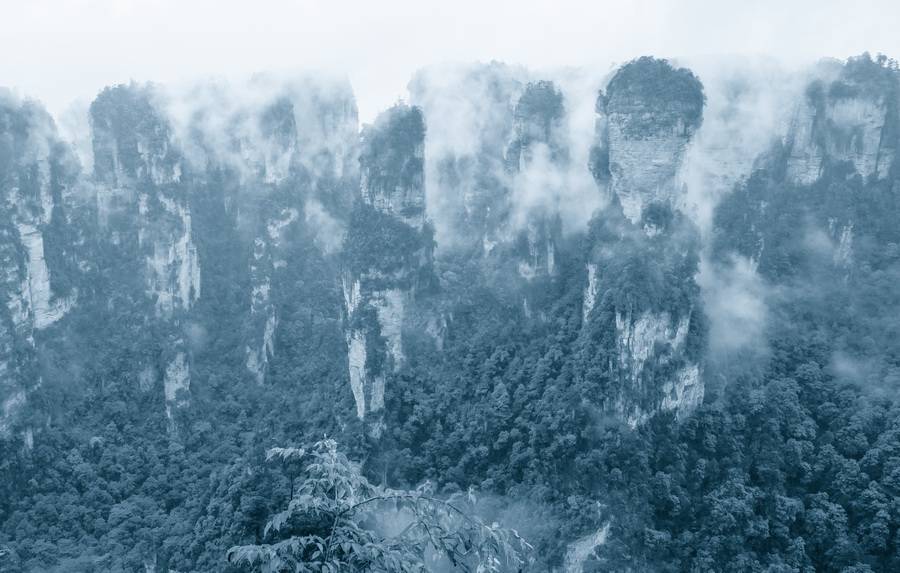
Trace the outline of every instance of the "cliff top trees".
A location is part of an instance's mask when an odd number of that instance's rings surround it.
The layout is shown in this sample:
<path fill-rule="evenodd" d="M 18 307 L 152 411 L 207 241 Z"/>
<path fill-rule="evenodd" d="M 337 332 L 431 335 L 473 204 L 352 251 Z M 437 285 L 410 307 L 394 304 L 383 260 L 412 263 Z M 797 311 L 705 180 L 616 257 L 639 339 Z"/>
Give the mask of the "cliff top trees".
<path fill-rule="evenodd" d="M 552 81 L 544 80 L 530 83 L 526 87 L 515 108 L 515 116 L 517 135 L 521 146 L 526 147 L 534 141 L 551 144 L 553 136 L 553 131 L 564 118 L 565 112 L 562 92 L 557 89 Z"/>
<path fill-rule="evenodd" d="M 634 136 L 648 129 L 656 132 L 673 127 L 680 118 L 688 129 L 695 129 L 700 126 L 705 99 L 702 82 L 687 68 L 675 68 L 666 60 L 645 56 L 632 61 L 621 67 L 609 82 L 605 96 L 599 98 L 598 107 L 608 113 L 628 113 L 636 115 L 630 126 Z"/>
<path fill-rule="evenodd" d="M 155 170 L 165 171 L 170 179 L 174 177 L 171 173 L 178 160 L 178 155 L 170 144 L 171 128 L 167 120 L 153 103 L 156 96 L 154 85 L 131 84 L 105 88 L 90 105 L 90 119 L 93 132 L 93 147 L 95 174 L 102 182 L 123 185 L 122 177 L 139 181 L 145 178 L 159 177 Z"/>
<path fill-rule="evenodd" d="M 425 126 L 423 115 L 419 108 L 398 104 L 379 115 L 373 125 L 368 125 L 362 130 L 360 160 L 364 180 L 363 189 L 363 199 L 383 211 L 396 213 L 416 222 L 424 215 L 424 148 Z"/>

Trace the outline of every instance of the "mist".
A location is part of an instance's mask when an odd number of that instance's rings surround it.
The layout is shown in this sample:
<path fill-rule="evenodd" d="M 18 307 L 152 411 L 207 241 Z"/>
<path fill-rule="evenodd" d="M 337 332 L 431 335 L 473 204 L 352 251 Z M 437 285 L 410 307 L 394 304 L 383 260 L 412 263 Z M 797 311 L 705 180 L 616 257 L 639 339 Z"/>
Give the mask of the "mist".
<path fill-rule="evenodd" d="M 353 140 L 358 129 L 355 101 L 349 82 L 339 75 L 324 73 L 290 75 L 260 73 L 240 81 L 214 78 L 170 86 L 159 86 L 159 104 L 172 126 L 175 140 L 183 149 L 187 159 L 202 171 L 211 163 L 225 165 L 248 177 L 262 170 L 270 184 L 284 179 L 294 154 L 315 177 L 343 175 L 345 169 L 353 169 L 353 165 L 340 161 L 334 166 L 322 165 L 316 158 L 325 153 L 346 160 L 353 151 L 346 143 Z M 294 125 L 268 126 L 268 133 L 264 133 L 262 118 L 281 104 L 289 104 Z"/>
<path fill-rule="evenodd" d="M 702 124 L 691 143 L 680 172 L 680 179 L 686 190 L 683 209 L 690 214 L 705 236 L 711 229 L 713 212 L 721 197 L 746 180 L 764 154 L 787 137 L 792 117 L 800 103 L 809 82 L 809 68 L 805 66 L 788 66 L 774 58 L 730 57 L 712 58 L 708 57 L 678 61 L 695 73 L 703 84 L 706 100 Z"/>
<path fill-rule="evenodd" d="M 588 168 L 589 154 L 595 142 L 596 99 L 607 74 L 601 69 L 564 68 L 537 70 L 495 62 L 430 66 L 418 71 L 409 84 L 410 102 L 423 108 L 426 121 L 426 187 L 428 215 L 435 227 L 439 247 L 454 246 L 466 231 L 457 225 L 473 208 L 471 196 L 509 193 L 509 228 L 504 230 L 507 235 L 523 230 L 534 215 L 559 213 L 565 233 L 583 231 L 594 212 L 604 205 L 606 198 L 593 179 Z M 550 80 L 563 95 L 564 118 L 553 137 L 565 149 L 566 157 L 562 162 L 552 161 L 546 145 L 536 144 L 530 160 L 521 170 L 511 173 L 507 167 L 506 149 L 512 138 L 513 111 L 527 84 L 542 80 Z"/>
<path fill-rule="evenodd" d="M 704 309 L 708 316 L 710 324 L 710 350 L 715 355 L 727 355 L 746 350 L 756 354 L 765 352 L 765 331 L 769 316 L 768 306 L 773 294 L 771 288 L 767 286 L 757 272 L 754 262 L 734 254 L 724 265 L 715 265 L 707 259 L 702 259 L 697 280 L 703 293 Z"/>

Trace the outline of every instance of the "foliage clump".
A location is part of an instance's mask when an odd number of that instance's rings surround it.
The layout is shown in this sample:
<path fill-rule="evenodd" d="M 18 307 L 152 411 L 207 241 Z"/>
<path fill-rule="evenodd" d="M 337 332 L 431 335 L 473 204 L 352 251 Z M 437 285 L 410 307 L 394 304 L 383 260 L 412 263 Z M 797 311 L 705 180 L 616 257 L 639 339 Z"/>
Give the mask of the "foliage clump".
<path fill-rule="evenodd" d="M 422 153 L 425 135 L 425 121 L 420 108 L 403 104 L 398 104 L 379 115 L 374 124 L 365 126 L 361 136 L 360 160 L 367 186 L 376 192 L 390 193 L 397 189 L 408 189 L 422 185 L 424 178 L 424 162 Z"/>
<path fill-rule="evenodd" d="M 150 175 L 142 170 L 149 158 L 155 158 L 170 169 L 178 159 L 174 147 L 170 145 L 171 129 L 167 121 L 158 110 L 154 102 L 155 94 L 153 85 L 131 84 L 105 88 L 90 105 L 90 122 L 94 133 L 93 148 L 96 175 L 107 181 L 115 181 L 115 171 L 120 170 L 133 179 Z"/>
<path fill-rule="evenodd" d="M 609 114 L 617 113 L 631 116 L 626 130 L 630 135 L 637 136 L 669 130 L 681 125 L 688 130 L 695 130 L 701 123 L 705 98 L 702 83 L 688 68 L 674 68 L 668 60 L 645 56 L 623 65 L 609 82 L 605 96 L 601 96 L 598 107 Z"/>
<path fill-rule="evenodd" d="M 519 133 L 520 144 L 526 148 L 533 139 L 542 142 L 549 142 L 552 137 L 552 130 L 564 119 L 565 111 L 562 92 L 556 88 L 552 81 L 541 80 L 527 85 L 515 108 L 514 115 L 516 123 L 520 126 Z"/>

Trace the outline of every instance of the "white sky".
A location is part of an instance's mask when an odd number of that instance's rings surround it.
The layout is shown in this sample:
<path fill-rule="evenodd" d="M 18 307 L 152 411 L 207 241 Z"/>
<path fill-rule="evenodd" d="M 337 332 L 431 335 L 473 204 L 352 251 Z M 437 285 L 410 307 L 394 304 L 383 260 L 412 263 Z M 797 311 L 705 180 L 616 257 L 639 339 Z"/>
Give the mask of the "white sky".
<path fill-rule="evenodd" d="M 259 71 L 329 70 L 349 75 L 354 86 L 363 120 L 371 120 L 377 112 L 405 94 L 407 81 L 417 68 L 433 63 L 495 59 L 539 68 L 572 65 L 605 66 L 644 54 L 687 58 L 710 55 L 771 55 L 796 63 L 825 56 L 846 57 L 866 50 L 900 58 L 900 2 L 889 0 L 680 0 L 559 0 L 549 1 L 509 0 L 260 0 L 241 2 L 230 0 L 0 0 L 0 85 L 40 99 L 55 113 L 75 99 L 89 99 L 105 85 L 132 80 L 172 83 L 214 76 L 241 78 Z"/>

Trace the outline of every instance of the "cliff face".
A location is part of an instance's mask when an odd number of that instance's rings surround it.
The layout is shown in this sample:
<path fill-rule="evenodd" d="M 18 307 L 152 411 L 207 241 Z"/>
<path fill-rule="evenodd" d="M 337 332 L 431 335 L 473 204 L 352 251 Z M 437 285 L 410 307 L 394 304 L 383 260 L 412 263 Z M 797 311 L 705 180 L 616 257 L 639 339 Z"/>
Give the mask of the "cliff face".
<path fill-rule="evenodd" d="M 92 104 L 90 109 L 95 177 L 109 187 L 129 189 L 139 186 L 174 184 L 180 181 L 183 167 L 180 154 L 171 143 L 171 128 L 166 119 L 162 116 L 154 99 L 156 95 L 151 86 L 128 85 L 104 89 Z"/>
<path fill-rule="evenodd" d="M 225 88 L 216 87 L 182 117 L 164 114 L 177 104 L 167 101 L 168 94 L 152 94 L 144 87 L 145 97 L 137 102 L 122 101 L 105 107 L 130 110 L 122 117 L 94 113 L 95 169 L 98 181 L 117 184 L 111 194 L 122 196 L 125 204 L 137 197 L 137 212 L 126 218 L 137 223 L 137 246 L 145 255 L 145 282 L 161 328 L 170 332 L 171 347 L 160 354 L 161 364 L 153 364 L 148 371 L 162 373 L 168 413 L 188 403 L 184 395 L 191 383 L 192 329 L 216 329 L 216 323 L 200 322 L 192 311 L 201 298 L 201 248 L 196 241 L 198 233 L 205 239 L 207 256 L 222 264 L 244 266 L 238 278 L 212 273 L 213 301 L 232 291 L 237 278 L 243 308 L 228 310 L 242 318 L 244 365 L 250 378 L 262 385 L 276 352 L 282 302 L 288 295 L 315 298 L 320 292 L 287 293 L 284 286 L 297 280 L 297 274 L 312 271 L 327 276 L 335 271 L 325 260 L 297 261 L 298 252 L 309 249 L 324 258 L 335 249 L 352 200 L 348 190 L 359 174 L 354 164 L 357 134 L 355 102 L 347 86 L 301 80 L 294 84 L 273 87 L 260 80 L 238 97 Z M 204 210 L 199 226 L 192 215 L 195 209 Z M 93 107 L 103 110 L 103 95 Z M 223 254 L 234 262 L 222 261 Z"/>
<path fill-rule="evenodd" d="M 900 244 L 900 234 L 895 223 L 898 190 L 895 156 L 898 140 L 897 123 L 900 87 L 896 62 L 864 55 L 841 63 L 834 62 L 820 66 L 801 98 L 785 139 L 773 145 L 766 162 L 719 204 L 714 222 L 713 263 L 727 269 L 735 252 L 747 260 L 756 280 L 767 289 L 785 289 L 786 295 L 768 303 L 785 316 L 815 316 L 827 308 L 822 324 L 835 325 L 859 321 L 863 301 L 875 296 L 883 309 L 895 303 L 894 294 L 871 288 L 880 278 L 897 274 L 896 245 Z M 869 363 L 873 377 L 886 376 L 892 366 L 878 356 L 892 351 L 893 320 L 875 316 L 865 319 L 872 343 L 864 351 L 859 344 L 860 336 L 842 328 L 827 326 L 817 335 L 841 353 L 861 355 L 860 363 Z"/>
<path fill-rule="evenodd" d="M 811 83 L 802 101 L 798 103 L 791 125 L 787 142 L 788 154 L 786 165 L 786 175 L 789 181 L 801 185 L 812 185 L 820 178 L 827 167 L 842 163 L 850 165 L 854 171 L 864 178 L 884 179 L 890 173 L 897 147 L 898 133 L 897 113 L 898 93 L 891 71 L 865 58 L 858 58 L 837 69 L 823 69 L 824 79 L 817 79 Z"/>
<path fill-rule="evenodd" d="M 700 377 L 700 367 L 696 361 L 683 359 L 686 353 L 686 341 L 690 332 L 691 314 L 684 315 L 676 320 L 666 311 L 659 312 L 645 311 L 636 318 L 629 312 L 615 314 L 616 338 L 619 362 L 618 366 L 629 389 L 620 395 L 614 408 L 632 426 L 641 423 L 658 411 L 672 412 L 683 418 L 702 402 L 704 390 Z M 665 365 L 673 361 L 683 362 L 679 367 L 660 376 L 647 376 L 651 371 L 651 366 Z M 635 396 L 642 397 L 641 393 L 650 396 L 649 406 L 640 404 L 640 400 L 635 400 Z M 656 397 L 653 387 L 645 388 L 648 384 L 661 383 Z"/>
<path fill-rule="evenodd" d="M 529 327 L 550 326 L 566 302 L 576 298 L 585 342 L 602 365 L 604 389 L 596 399 L 632 425 L 662 410 L 685 414 L 702 400 L 703 315 L 694 278 L 699 250 L 696 228 L 679 210 L 685 192 L 678 180 L 687 149 L 702 122 L 704 94 L 692 72 L 643 57 L 618 69 L 597 101 L 596 139 L 590 165 L 574 165 L 570 102 L 552 81 L 527 82 L 527 75 L 499 65 L 475 67 L 458 78 L 486 110 L 464 109 L 459 133 L 449 134 L 457 103 L 439 100 L 423 79 L 410 90 L 433 115 L 440 135 L 426 139 L 424 113 L 418 106 L 397 105 L 360 133 L 352 93 L 346 84 L 303 81 L 274 87 L 264 79 L 238 94 L 216 85 L 181 97 L 158 88 L 132 85 L 105 89 L 91 107 L 94 173 L 78 176 L 74 161 L 55 141 L 49 119 L 16 105 L 30 127 L 24 131 L 7 118 L 9 149 L 3 192 L 9 207 L 4 256 L 8 349 L 31 344 L 35 331 L 72 328 L 68 336 L 85 333 L 74 325 L 93 312 L 136 339 L 122 355 L 134 387 L 175 425 L 198 379 L 213 379 L 226 368 L 215 364 L 215 352 L 239 363 L 237 380 L 280 384 L 296 374 L 299 349 L 324 348 L 350 390 L 356 417 L 379 421 L 389 381 L 413 360 L 419 335 L 440 347 L 453 332 L 453 313 L 475 298 L 471 291 Z M 888 177 L 895 146 L 896 90 L 877 73 L 850 65 L 808 90 L 802 112 L 781 149 L 785 180 L 797 181 L 798 173 L 850 169 L 878 182 Z M 584 230 L 563 234 L 560 203 L 569 171 L 590 170 L 613 202 Z M 850 272 L 865 232 L 854 213 L 834 211 L 825 221 L 834 264 Z M 440 222 L 447 249 L 437 253 L 428 208 L 432 199 L 451 212 Z M 10 410 L 24 395 L 10 390 Z"/>
<path fill-rule="evenodd" d="M 694 278 L 698 270 L 699 244 L 696 228 L 681 214 L 670 214 L 656 222 L 654 235 L 648 236 L 644 228 L 634 226 L 622 216 L 595 220 L 592 224 L 590 261 L 587 265 L 587 282 L 583 297 L 583 342 L 585 351 L 591 355 L 588 366 L 603 374 L 597 380 L 604 388 L 596 398 L 600 405 L 633 427 L 659 412 L 672 412 L 679 417 L 685 416 L 701 403 L 704 395 L 701 352 L 705 339 L 705 324 L 699 290 Z"/>
<path fill-rule="evenodd" d="M 535 160 L 537 154 L 544 152 L 552 163 L 565 161 L 567 153 L 561 131 L 565 113 L 563 98 L 562 94 L 551 81 L 538 81 L 527 84 L 515 107 L 512 139 L 507 147 L 506 160 L 511 172 L 520 172 Z"/>
<path fill-rule="evenodd" d="M 678 187 L 676 177 L 688 144 L 701 122 L 704 99 L 701 84 L 691 72 L 685 69 L 674 69 L 666 61 L 645 57 L 629 63 L 619 69 L 608 84 L 605 94 L 598 99 L 598 111 L 604 116 L 594 163 L 595 177 L 608 178 L 611 191 L 620 204 L 625 215 L 632 223 L 638 223 L 647 204 L 658 203 L 673 206 L 681 191 Z"/>
<path fill-rule="evenodd" d="M 383 408 L 386 376 L 400 369 L 404 362 L 403 328 L 410 300 L 430 272 L 433 244 L 431 231 L 425 220 L 424 155 L 425 126 L 419 108 L 397 105 L 381 115 L 363 131 L 360 158 L 361 177 L 359 201 L 353 212 L 344 246 L 345 267 L 342 280 L 345 308 L 345 332 L 348 349 L 348 372 L 358 418 L 370 416 Z"/>
<path fill-rule="evenodd" d="M 415 229 L 421 229 L 425 221 L 424 156 L 424 119 L 419 109 L 396 106 L 378 117 L 374 125 L 364 131 L 362 137 L 360 198 L 364 204 Z"/>
<path fill-rule="evenodd" d="M 235 225 L 253 236 L 249 246 L 250 312 L 246 327 L 245 364 L 247 370 L 258 383 L 263 384 L 276 350 L 276 334 L 281 313 L 276 299 L 287 294 L 284 283 L 289 282 L 299 237 L 309 234 L 322 254 L 327 256 L 335 251 L 341 240 L 341 233 L 353 200 L 351 189 L 359 179 L 356 165 L 357 116 L 352 94 L 345 86 L 318 85 L 314 82 L 301 82 L 258 97 L 255 106 L 240 102 L 229 109 L 227 134 L 231 137 L 230 145 L 216 147 L 217 133 L 209 126 L 197 126 L 203 136 L 200 143 L 213 163 L 240 177 L 242 185 L 233 192 Z"/>
<path fill-rule="evenodd" d="M 36 335 L 62 318 L 77 300 L 78 292 L 66 277 L 71 270 L 71 259 L 60 244 L 52 239 L 64 233 L 68 223 L 64 200 L 74 189 L 77 179 L 77 161 L 58 137 L 53 120 L 37 103 L 20 101 L 11 95 L 0 92 L 0 203 L 0 296 L 4 302 L 0 314 L 0 435 L 5 436 L 11 432 L 16 413 L 26 404 L 28 392 L 41 384 L 36 365 Z M 31 428 L 24 430 L 30 436 Z"/>

